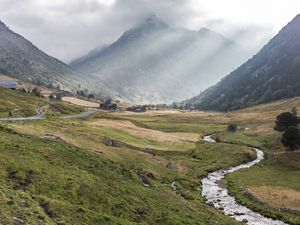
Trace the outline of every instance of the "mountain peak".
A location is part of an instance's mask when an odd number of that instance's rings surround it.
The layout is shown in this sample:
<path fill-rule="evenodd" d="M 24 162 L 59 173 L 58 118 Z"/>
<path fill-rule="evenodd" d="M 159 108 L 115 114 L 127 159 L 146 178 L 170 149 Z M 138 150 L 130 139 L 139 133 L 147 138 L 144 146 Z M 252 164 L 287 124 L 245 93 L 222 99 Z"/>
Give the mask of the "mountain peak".
<path fill-rule="evenodd" d="M 203 36 L 208 37 L 214 38 L 221 39 L 224 41 L 225 41 L 229 44 L 233 43 L 234 42 L 230 40 L 226 37 L 221 34 L 218 33 L 205 27 L 201 28 L 198 32 L 198 34 Z"/>
<path fill-rule="evenodd" d="M 213 32 L 209 29 L 205 27 L 201 28 L 200 29 L 198 32 L 201 33 L 209 33 Z"/>
<path fill-rule="evenodd" d="M 153 23 L 157 22 L 161 22 L 163 20 L 156 15 L 154 14 L 152 15 L 147 18 L 146 18 L 145 22 L 151 23 L 155 22 Z"/>
<path fill-rule="evenodd" d="M 146 18 L 143 23 L 139 25 L 142 26 L 160 27 L 168 27 L 168 24 L 164 22 L 161 18 L 155 15 L 151 15 L 150 17 Z"/>

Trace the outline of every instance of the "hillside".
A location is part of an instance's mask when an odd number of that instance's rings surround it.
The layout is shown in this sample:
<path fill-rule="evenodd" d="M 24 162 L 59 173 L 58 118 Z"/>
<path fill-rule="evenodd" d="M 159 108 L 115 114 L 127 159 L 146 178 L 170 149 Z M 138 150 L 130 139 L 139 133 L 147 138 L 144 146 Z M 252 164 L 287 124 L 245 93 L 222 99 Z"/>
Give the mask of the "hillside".
<path fill-rule="evenodd" d="M 288 110 L 293 106 L 300 107 L 298 98 L 227 113 L 218 113 L 167 111 L 156 110 L 138 114 L 127 112 L 99 112 L 88 118 L 75 119 L 77 118 L 49 117 L 44 120 L 8 123 L 0 122 L 0 167 L 2 172 L 0 176 L 1 203 L 5 206 L 0 212 L 0 223 L 5 224 L 105 224 L 174 224 L 237 225 L 242 224 L 223 214 L 206 203 L 199 191 L 201 184 L 198 179 L 210 172 L 242 163 L 253 157 L 253 152 L 249 146 L 268 147 L 266 162 L 252 169 L 239 172 L 248 174 L 249 179 L 234 174 L 227 179 L 230 189 L 251 206 L 250 202 L 258 209 L 270 216 L 283 219 L 291 224 L 299 224 L 300 218 L 296 211 L 284 211 L 276 206 L 271 208 L 252 199 L 247 200 L 247 192 L 234 192 L 242 187 L 258 196 L 262 196 L 261 188 L 269 188 L 274 196 L 283 192 L 298 194 L 297 186 L 299 179 L 299 153 L 286 153 L 271 143 L 275 142 L 278 146 L 276 133 L 272 128 L 276 114 Z M 22 108 L 27 106 L 17 100 L 23 96 L 23 102 L 34 101 L 32 108 L 44 103 L 42 99 L 18 92 L 3 89 L 7 99 Z M 219 143 L 210 143 L 199 140 L 207 133 L 219 136 Z M 234 133 L 226 131 L 226 123 L 235 122 L 240 128 Z M 280 206 L 288 208 L 293 206 L 295 200 L 287 196 Z M 175 181 L 176 191 L 172 186 Z M 6 103 L 0 98 L 1 104 Z M 281 157 L 275 157 L 279 152 Z M 289 180 L 285 179 L 289 173 Z M 264 177 L 263 182 L 259 177 Z"/>
<path fill-rule="evenodd" d="M 300 95 L 300 19 L 300 15 L 298 15 L 271 40 L 260 52 L 237 69 L 231 73 L 214 86 L 211 87 L 198 96 L 188 100 L 184 103 L 188 108 L 192 106 L 202 110 L 214 110 L 225 111 L 232 110 L 285 98 L 289 98 Z"/>
<path fill-rule="evenodd" d="M 62 101 L 57 101 L 46 98 L 34 96 L 34 95 L 30 93 L 26 93 L 22 91 L 15 91 L 6 89 L 0 87 L 0 118 L 15 117 L 28 117 L 33 116 L 37 114 L 37 109 L 42 107 L 46 116 L 54 116 L 64 114 L 68 115 L 69 114 L 77 114 L 85 110 L 84 108 Z"/>
<path fill-rule="evenodd" d="M 35 97 L 27 93 L 25 93 L 18 91 L 13 91 L 5 89 L 0 87 L 0 117 L 9 117 L 9 112 L 10 112 L 12 116 L 32 116 L 36 114 L 36 109 L 40 107 L 44 106 L 48 103 L 47 102 L 46 100 L 41 98 Z"/>
<path fill-rule="evenodd" d="M 100 51 L 95 51 L 88 55 L 71 63 L 72 67 L 89 76 L 99 80 L 125 98 L 131 101 L 141 103 L 149 103 L 170 102 L 187 98 L 198 94 L 201 89 L 204 89 L 215 82 L 220 79 L 223 74 L 231 71 L 243 62 L 250 55 L 235 43 L 219 34 L 205 28 L 198 31 L 192 31 L 181 28 L 175 28 L 170 26 L 159 18 L 154 16 L 149 18 L 137 26 L 127 31 L 115 42 Z"/>
<path fill-rule="evenodd" d="M 92 92 L 105 95 L 114 94 L 100 83 L 95 82 L 93 79 L 88 79 L 86 77 L 75 71 L 70 67 L 62 62 L 46 54 L 40 50 L 30 42 L 23 37 L 9 29 L 4 23 L 0 21 L 0 73 L 8 75 L 14 78 L 40 85 L 54 88 L 58 87 L 65 90 L 74 91 L 81 89 L 88 89 Z"/>

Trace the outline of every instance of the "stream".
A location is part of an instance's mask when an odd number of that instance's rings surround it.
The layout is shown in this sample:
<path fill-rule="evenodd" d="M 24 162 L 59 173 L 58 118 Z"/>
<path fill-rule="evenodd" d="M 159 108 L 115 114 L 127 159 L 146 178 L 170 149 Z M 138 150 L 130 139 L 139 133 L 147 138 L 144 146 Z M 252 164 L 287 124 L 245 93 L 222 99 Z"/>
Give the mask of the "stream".
<path fill-rule="evenodd" d="M 214 207 L 223 211 L 225 215 L 227 215 L 235 219 L 235 220 L 243 222 L 249 225 L 288 225 L 288 224 L 278 220 L 267 218 L 262 215 L 251 210 L 244 206 L 238 204 L 233 197 L 228 194 L 228 189 L 224 188 L 219 185 L 219 181 L 223 179 L 226 174 L 232 173 L 241 169 L 250 168 L 264 159 L 264 153 L 258 149 L 253 149 L 256 151 L 257 157 L 256 159 L 250 162 L 237 166 L 231 167 L 227 169 L 221 170 L 211 173 L 209 173 L 207 177 L 201 180 L 202 184 L 202 196 L 206 199 L 206 203 L 214 206 Z M 212 138 L 204 137 L 203 140 L 211 142 Z"/>

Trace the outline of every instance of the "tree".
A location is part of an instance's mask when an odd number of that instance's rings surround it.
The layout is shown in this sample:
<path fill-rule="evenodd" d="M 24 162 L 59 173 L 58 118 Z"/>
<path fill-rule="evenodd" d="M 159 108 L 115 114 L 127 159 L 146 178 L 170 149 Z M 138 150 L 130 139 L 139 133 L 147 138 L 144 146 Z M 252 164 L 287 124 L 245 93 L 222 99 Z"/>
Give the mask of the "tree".
<path fill-rule="evenodd" d="M 293 126 L 292 126 L 288 128 L 287 128 L 285 132 L 283 134 L 281 140 L 282 143 L 285 147 L 289 147 L 292 151 L 300 145 L 300 131 L 297 127 Z"/>
<path fill-rule="evenodd" d="M 291 126 L 297 126 L 299 123 L 300 122 L 298 117 L 293 114 L 294 113 L 288 112 L 284 112 L 277 116 L 276 121 L 275 120 L 276 125 L 275 125 L 274 129 L 281 132 L 284 131 L 285 131 Z"/>
<path fill-rule="evenodd" d="M 88 94 L 87 98 L 89 99 L 94 98 L 94 94 Z"/>
<path fill-rule="evenodd" d="M 227 130 L 231 132 L 236 132 L 237 128 L 237 125 L 233 123 L 229 123 L 231 124 L 228 124 Z"/>
<path fill-rule="evenodd" d="M 178 107 L 177 103 L 173 102 L 171 106 L 173 110 L 174 109 L 178 109 Z"/>

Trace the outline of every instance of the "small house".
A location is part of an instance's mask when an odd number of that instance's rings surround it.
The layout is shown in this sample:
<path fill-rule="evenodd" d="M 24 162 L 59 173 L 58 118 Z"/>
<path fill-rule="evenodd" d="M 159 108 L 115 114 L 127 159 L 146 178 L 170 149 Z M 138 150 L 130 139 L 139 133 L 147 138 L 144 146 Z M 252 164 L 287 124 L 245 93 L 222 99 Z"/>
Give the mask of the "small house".
<path fill-rule="evenodd" d="M 107 98 L 109 99 L 107 99 L 102 103 L 100 103 L 99 107 L 101 108 L 99 109 L 106 110 L 110 110 L 114 111 L 117 110 L 117 105 L 116 103 L 112 103 L 111 99 Z"/>
<path fill-rule="evenodd" d="M 6 88 L 9 89 L 16 90 L 17 88 L 17 82 L 13 80 L 0 80 L 0 87 Z"/>
<path fill-rule="evenodd" d="M 138 113 L 146 112 L 147 107 L 145 106 L 133 106 L 129 107 L 125 110 Z"/>

